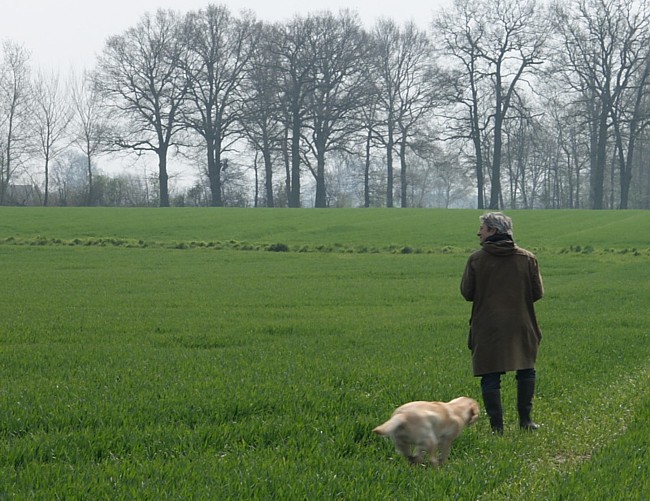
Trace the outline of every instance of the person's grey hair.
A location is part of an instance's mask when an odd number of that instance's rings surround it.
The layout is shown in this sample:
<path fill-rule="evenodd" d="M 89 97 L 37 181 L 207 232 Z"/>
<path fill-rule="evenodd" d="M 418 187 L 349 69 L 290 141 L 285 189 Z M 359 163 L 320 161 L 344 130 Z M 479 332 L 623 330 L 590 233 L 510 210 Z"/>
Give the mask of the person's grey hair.
<path fill-rule="evenodd" d="M 480 220 L 481 224 L 489 228 L 494 229 L 500 234 L 506 234 L 512 237 L 513 236 L 512 225 L 512 219 L 504 214 L 500 212 L 489 212 L 491 213 L 486 213 L 480 216 Z"/>

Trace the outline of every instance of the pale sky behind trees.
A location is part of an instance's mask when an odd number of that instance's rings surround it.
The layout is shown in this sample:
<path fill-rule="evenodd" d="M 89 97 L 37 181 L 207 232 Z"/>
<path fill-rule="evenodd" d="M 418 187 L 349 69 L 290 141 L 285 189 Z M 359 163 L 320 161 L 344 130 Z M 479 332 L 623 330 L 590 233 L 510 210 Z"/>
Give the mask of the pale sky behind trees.
<path fill-rule="evenodd" d="M 176 10 L 182 12 L 199 9 L 211 3 L 225 5 L 235 14 L 244 9 L 254 12 L 259 20 L 271 22 L 290 20 L 294 15 L 327 10 L 334 12 L 345 8 L 357 12 L 365 25 L 370 26 L 379 18 L 389 18 L 401 24 L 412 19 L 422 28 L 429 28 L 435 12 L 452 4 L 452 0 L 321 0 L 316 2 L 308 0 L 228 0 L 221 1 L 197 0 L 77 0 L 3 0 L 0 18 L 0 40 L 9 40 L 21 44 L 31 52 L 33 67 L 45 70 L 59 70 L 63 76 L 71 69 L 77 72 L 91 68 L 109 36 L 119 34 L 137 23 L 145 12 L 154 12 L 159 8 Z"/>

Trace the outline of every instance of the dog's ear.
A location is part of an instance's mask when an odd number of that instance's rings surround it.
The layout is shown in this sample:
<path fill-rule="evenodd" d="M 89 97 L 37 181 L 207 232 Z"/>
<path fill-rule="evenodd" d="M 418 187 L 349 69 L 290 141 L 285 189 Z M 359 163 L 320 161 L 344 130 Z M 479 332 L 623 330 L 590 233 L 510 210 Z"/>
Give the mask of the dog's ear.
<path fill-rule="evenodd" d="M 472 424 L 476 422 L 478 419 L 480 415 L 480 409 L 477 403 L 473 403 L 470 409 L 470 417 L 468 423 L 468 424 Z"/>

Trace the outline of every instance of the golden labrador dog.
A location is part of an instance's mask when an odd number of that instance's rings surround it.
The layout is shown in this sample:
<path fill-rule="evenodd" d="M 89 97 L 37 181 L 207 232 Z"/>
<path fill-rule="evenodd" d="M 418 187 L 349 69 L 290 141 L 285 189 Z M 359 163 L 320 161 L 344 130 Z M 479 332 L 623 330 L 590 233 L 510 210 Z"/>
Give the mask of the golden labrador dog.
<path fill-rule="evenodd" d="M 429 457 L 433 466 L 442 465 L 447 459 L 453 442 L 467 425 L 473 424 L 479 417 L 479 405 L 475 400 L 468 397 L 460 397 L 447 402 L 436 402 L 416 401 L 404 404 L 396 409 L 390 419 L 381 425 L 374 428 L 373 432 L 392 439 L 397 451 L 408 459 L 413 464 L 419 464 L 423 462 L 425 452 Z M 440 451 L 440 459 L 437 456 L 438 447 Z"/>

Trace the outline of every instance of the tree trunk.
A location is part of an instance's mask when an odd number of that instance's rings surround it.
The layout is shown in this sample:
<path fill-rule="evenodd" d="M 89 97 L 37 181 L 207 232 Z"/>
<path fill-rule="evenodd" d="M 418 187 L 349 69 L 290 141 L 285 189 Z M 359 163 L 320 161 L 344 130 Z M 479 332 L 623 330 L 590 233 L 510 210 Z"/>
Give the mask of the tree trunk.
<path fill-rule="evenodd" d="M 407 179 L 406 148 L 406 139 L 407 138 L 403 137 L 400 143 L 399 153 L 400 165 L 400 172 L 401 194 L 401 208 L 408 208 L 407 187 Z"/>
<path fill-rule="evenodd" d="M 314 204 L 315 208 L 325 208 L 328 206 L 327 199 L 327 195 L 325 171 L 326 143 L 326 135 L 322 132 L 315 137 L 313 146 L 315 150 L 316 164 L 316 170 L 310 168 L 311 172 L 315 179 L 316 185 L 315 200 Z"/>
<path fill-rule="evenodd" d="M 386 208 L 393 208 L 394 173 L 393 168 L 393 148 L 394 144 L 392 127 L 389 123 L 388 138 L 386 149 L 387 173 L 386 204 Z"/>
<path fill-rule="evenodd" d="M 265 146 L 263 150 L 263 156 L 265 172 L 265 184 L 266 202 L 266 206 L 271 208 L 274 207 L 273 179 L 273 175 L 271 153 L 269 148 Z"/>
<path fill-rule="evenodd" d="M 496 99 L 494 119 L 494 144 L 491 174 L 491 192 L 489 209 L 494 210 L 499 209 L 499 203 L 501 195 L 501 166 L 502 138 L 503 120 L 505 113 L 505 105 L 501 93 L 501 74 L 499 68 L 496 74 Z"/>
<path fill-rule="evenodd" d="M 315 208 L 326 208 L 327 206 L 326 184 L 325 179 L 325 153 L 318 147 L 316 173 L 315 177 L 316 185 L 315 204 Z"/>
<path fill-rule="evenodd" d="M 287 144 L 289 143 L 288 134 L 289 130 L 288 127 L 284 127 L 284 139 L 282 142 L 281 149 L 283 158 L 285 173 L 285 187 L 286 203 L 288 207 L 288 205 L 291 194 L 291 165 L 289 152 L 287 148 Z"/>
<path fill-rule="evenodd" d="M 477 209 L 485 209 L 484 195 L 485 185 L 483 161 L 480 126 L 479 127 L 477 98 L 474 91 L 473 101 L 471 115 L 471 134 L 474 147 L 477 187 Z"/>
<path fill-rule="evenodd" d="M 214 145 L 208 145 L 208 172 L 211 194 L 211 207 L 223 207 L 221 172 L 222 168 L 220 150 Z"/>
<path fill-rule="evenodd" d="M 300 195 L 301 186 L 300 185 L 300 139 L 301 121 L 299 117 L 299 111 L 294 110 L 292 124 L 291 153 L 291 189 L 289 195 L 289 208 L 300 208 L 301 204 Z"/>
<path fill-rule="evenodd" d="M 5 201 L 6 191 L 9 187 L 11 176 L 12 157 L 13 149 L 13 130 L 14 110 L 14 106 L 12 104 L 8 122 L 5 152 L 5 166 L 4 172 L 0 171 L 0 205 L 4 205 Z"/>
<path fill-rule="evenodd" d="M 502 124 L 501 117 L 495 115 L 494 147 L 491 174 L 491 191 L 489 209 L 494 210 L 499 209 L 499 202 L 501 195 L 501 153 L 502 147 L 501 128 Z"/>
<path fill-rule="evenodd" d="M 591 187 L 592 209 L 603 209 L 604 197 L 604 187 L 605 171 L 607 159 L 607 122 L 609 106 L 606 106 L 604 102 L 601 110 L 598 123 L 595 161 L 592 165 L 591 180 Z"/>
<path fill-rule="evenodd" d="M 159 190 L 160 194 L 159 207 L 170 207 L 168 184 L 167 161 L 167 149 L 162 149 L 158 151 L 159 161 Z"/>
<path fill-rule="evenodd" d="M 43 204 L 44 206 L 48 206 L 49 200 L 49 158 L 46 154 L 45 163 L 45 181 L 44 200 Z"/>
<path fill-rule="evenodd" d="M 373 129 L 369 128 L 366 140 L 365 156 L 364 177 L 364 207 L 369 208 L 370 206 L 369 179 L 371 159 L 371 150 L 372 134 L 372 130 Z"/>
<path fill-rule="evenodd" d="M 87 155 L 87 160 L 88 182 L 88 194 L 87 205 L 92 207 L 93 203 L 94 189 L 93 185 L 92 162 L 92 157 L 89 152 Z M 90 152 L 90 147 L 87 142 L 87 151 Z"/>

